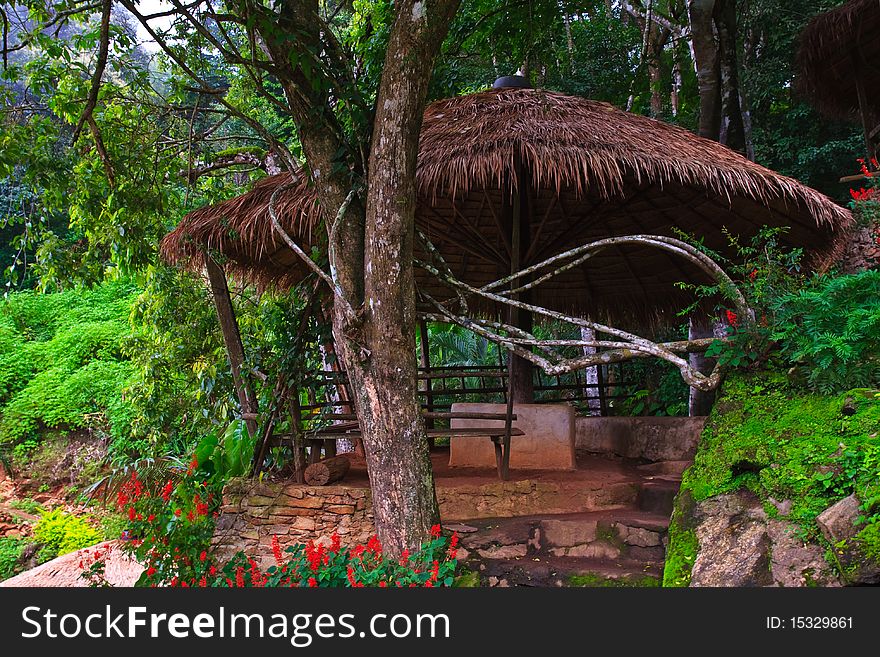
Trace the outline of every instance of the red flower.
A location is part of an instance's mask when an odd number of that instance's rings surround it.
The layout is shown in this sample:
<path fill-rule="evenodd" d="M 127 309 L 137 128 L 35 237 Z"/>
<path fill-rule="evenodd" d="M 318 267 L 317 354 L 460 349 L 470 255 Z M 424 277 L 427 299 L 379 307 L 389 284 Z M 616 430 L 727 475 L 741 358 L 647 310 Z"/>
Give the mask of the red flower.
<path fill-rule="evenodd" d="M 341 540 L 340 536 L 336 533 L 334 533 L 331 538 L 331 545 L 329 549 L 332 552 L 336 552 L 340 549 L 341 545 Z"/>
<path fill-rule="evenodd" d="M 244 578 L 244 570 L 241 566 L 236 569 L 236 586 L 240 588 L 245 587 Z"/>
<path fill-rule="evenodd" d="M 318 586 L 318 584 L 317 580 L 313 577 L 309 577 L 308 581 L 308 585 L 311 589 Z"/>
<path fill-rule="evenodd" d="M 410 554 L 408 549 L 404 549 L 402 553 L 399 561 L 400 565 L 404 565 L 409 562 Z"/>
<path fill-rule="evenodd" d="M 347 578 L 349 582 L 352 587 L 356 587 L 357 583 L 354 574 L 354 570 L 350 565 L 347 569 Z"/>
<path fill-rule="evenodd" d="M 179 509 L 175 509 L 174 514 L 176 517 L 180 517 L 182 513 L 182 510 L 178 508 Z"/>
<path fill-rule="evenodd" d="M 137 515 L 134 506 L 130 506 L 128 510 L 128 517 L 130 521 L 134 521 L 135 520 Z"/>
<path fill-rule="evenodd" d="M 197 470 L 199 465 L 197 457 L 194 455 L 190 463 L 187 471 L 187 475 L 191 475 Z"/>
<path fill-rule="evenodd" d="M 867 201 L 873 199 L 876 193 L 876 190 L 872 188 L 866 189 L 863 187 L 858 190 L 852 189 L 850 191 L 851 197 L 856 201 Z"/>
<path fill-rule="evenodd" d="M 381 588 L 386 588 L 387 586 L 387 582 L 383 580 L 384 581 L 380 581 L 379 586 Z"/>
<path fill-rule="evenodd" d="M 211 565 L 209 569 L 208 574 L 212 576 L 216 574 L 217 570 L 216 566 L 212 565 Z"/>
<path fill-rule="evenodd" d="M 442 528 L 440 524 L 436 524 L 432 526 L 430 531 L 430 535 L 435 538 L 439 537 L 441 534 Z"/>
<path fill-rule="evenodd" d="M 204 562 L 207 558 L 207 553 L 204 549 L 200 554 L 199 557 L 200 561 Z"/>
<path fill-rule="evenodd" d="M 207 581 L 205 576 L 204 575 L 200 578 L 199 582 L 199 586 L 203 588 L 207 588 Z"/>
<path fill-rule="evenodd" d="M 186 516 L 188 521 L 190 522 L 194 522 L 195 520 L 195 516 L 193 512 L 191 511 L 189 511 Z"/>
<path fill-rule="evenodd" d="M 758 273 L 758 269 L 756 268 L 751 271 L 749 275 L 749 279 L 753 281 L 756 279 Z"/>
<path fill-rule="evenodd" d="M 459 537 L 457 533 L 453 533 L 450 540 L 450 548 L 454 548 L 458 545 L 459 541 Z"/>
<path fill-rule="evenodd" d="M 271 544 L 273 553 L 276 563 L 280 567 L 283 561 L 282 554 L 279 542 L 277 535 L 273 535 L 271 540 Z"/>
<path fill-rule="evenodd" d="M 739 321 L 738 316 L 736 313 L 728 309 L 726 312 L 727 323 L 734 327 L 737 326 Z"/>
<path fill-rule="evenodd" d="M 429 579 L 424 583 L 424 587 L 433 587 L 433 584 L 431 580 Z"/>
<path fill-rule="evenodd" d="M 161 494 L 163 501 L 168 502 L 170 498 L 171 494 L 173 490 L 173 483 L 169 480 L 164 486 Z"/>
<path fill-rule="evenodd" d="M 150 514 L 147 519 L 148 522 L 151 523 L 155 520 L 155 516 L 154 514 Z"/>
<path fill-rule="evenodd" d="M 367 543 L 367 549 L 375 555 L 379 555 L 382 551 L 382 547 L 378 537 L 374 535 L 370 537 Z"/>

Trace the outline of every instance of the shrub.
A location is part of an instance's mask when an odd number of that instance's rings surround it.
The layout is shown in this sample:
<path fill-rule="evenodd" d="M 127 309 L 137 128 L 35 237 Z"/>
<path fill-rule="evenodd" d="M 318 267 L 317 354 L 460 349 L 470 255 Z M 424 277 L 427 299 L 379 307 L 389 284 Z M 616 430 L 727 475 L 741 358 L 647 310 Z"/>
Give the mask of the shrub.
<path fill-rule="evenodd" d="M 8 537 L 0 538 L 0 580 L 8 579 L 21 570 L 20 560 L 22 552 L 26 544 L 25 541 L 19 538 Z"/>
<path fill-rule="evenodd" d="M 823 276 L 815 278 L 808 286 L 798 292 L 782 295 L 774 304 L 777 324 L 771 337 L 778 342 L 782 353 L 790 363 L 801 363 L 807 371 L 807 383 L 812 389 L 827 393 L 857 387 L 880 386 L 880 271 L 872 270 L 850 275 L 835 277 Z"/>
<path fill-rule="evenodd" d="M 457 536 L 443 537 L 439 524 L 433 528 L 431 540 L 412 555 L 406 553 L 398 560 L 384 558 L 379 540 L 374 537 L 365 545 L 345 549 L 336 535 L 329 546 L 317 545 L 313 542 L 289 547 L 284 556 L 276 539 L 272 542 L 276 563 L 264 571 L 244 553 L 237 553 L 227 564 L 217 563 L 209 553 L 218 502 L 217 492 L 205 479 L 197 459 L 193 459 L 186 472 L 159 485 L 150 485 L 149 480 L 134 471 L 117 492 L 117 506 L 127 519 L 131 539 L 125 542 L 122 549 L 146 567 L 137 585 L 142 586 L 160 586 L 271 587 L 275 586 L 342 587 L 451 586 L 456 566 Z M 84 560 L 83 575 L 93 585 L 103 584 L 101 557 Z"/>
<path fill-rule="evenodd" d="M 98 543 L 102 539 L 100 534 L 85 518 L 66 513 L 61 507 L 44 512 L 34 528 L 33 536 L 36 541 L 42 545 L 38 558 L 39 561 L 44 562 L 61 555 Z"/>

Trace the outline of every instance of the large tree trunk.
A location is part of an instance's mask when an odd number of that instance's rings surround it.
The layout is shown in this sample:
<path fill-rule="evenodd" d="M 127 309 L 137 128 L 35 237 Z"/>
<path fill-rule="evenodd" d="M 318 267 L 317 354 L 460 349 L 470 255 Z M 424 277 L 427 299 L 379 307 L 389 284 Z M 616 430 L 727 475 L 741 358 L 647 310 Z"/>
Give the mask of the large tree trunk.
<path fill-rule="evenodd" d="M 387 554 L 394 557 L 406 549 L 412 550 L 429 537 L 431 526 L 440 520 L 426 435 L 418 401 L 415 350 L 415 301 L 412 263 L 416 201 L 415 175 L 418 141 L 428 84 L 436 55 L 458 5 L 458 0 L 398 1 L 378 95 L 369 164 L 363 261 L 364 305 L 360 330 L 346 330 L 344 311 L 336 308 L 334 326 L 337 341 L 344 345 L 346 362 L 362 425 L 367 463 L 373 497 L 373 511 L 377 532 Z"/>
<path fill-rule="evenodd" d="M 717 141 L 720 133 L 721 117 L 720 68 L 718 45 L 715 33 L 714 16 L 716 0 L 689 0 L 688 9 L 691 28 L 691 38 L 700 98 L 700 115 L 698 132 L 700 136 Z"/>
<path fill-rule="evenodd" d="M 732 149 L 745 155 L 748 151 L 739 80 L 739 66 L 736 5 L 736 0 L 716 0 L 715 23 L 717 28 L 721 98 L 721 123 L 719 131 L 719 141 Z"/>
<path fill-rule="evenodd" d="M 329 90 L 312 82 L 299 66 L 290 65 L 291 35 L 296 35 L 296 46 L 312 53 L 323 52 L 317 0 L 282 0 L 277 13 L 249 4 L 241 8 L 257 13 L 262 48 L 279 70 L 279 74 L 330 234 L 331 265 L 334 281 L 333 330 L 339 354 L 345 364 L 362 427 L 377 532 L 387 554 L 392 557 L 425 541 L 439 516 L 425 432 L 416 394 L 416 364 L 414 356 L 415 303 L 412 263 L 416 198 L 415 169 L 421 120 L 434 61 L 460 0 L 403 0 L 395 3 L 395 20 L 388 43 L 370 145 L 365 204 L 349 192 L 365 177 L 357 154 L 361 145 L 346 143 L 342 137 L 346 133 L 334 115 Z"/>

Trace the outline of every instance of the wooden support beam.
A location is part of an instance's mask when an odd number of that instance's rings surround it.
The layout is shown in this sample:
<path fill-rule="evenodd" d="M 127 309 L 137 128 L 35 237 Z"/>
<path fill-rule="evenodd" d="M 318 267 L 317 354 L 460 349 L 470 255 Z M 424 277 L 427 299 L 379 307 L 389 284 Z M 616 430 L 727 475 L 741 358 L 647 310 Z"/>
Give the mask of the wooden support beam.
<path fill-rule="evenodd" d="M 233 383 L 240 405 L 241 412 L 251 437 L 257 434 L 257 420 L 258 407 L 255 394 L 243 372 L 245 358 L 241 336 L 224 271 L 208 254 L 205 259 L 207 272 L 213 298 L 233 377 Z"/>

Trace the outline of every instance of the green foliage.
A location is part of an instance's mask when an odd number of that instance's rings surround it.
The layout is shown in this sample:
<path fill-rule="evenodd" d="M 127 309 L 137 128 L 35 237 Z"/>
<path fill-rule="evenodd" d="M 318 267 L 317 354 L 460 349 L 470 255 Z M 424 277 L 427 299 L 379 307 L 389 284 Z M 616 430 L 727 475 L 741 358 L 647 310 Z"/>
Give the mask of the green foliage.
<path fill-rule="evenodd" d="M 789 362 L 801 364 L 807 372 L 807 383 L 812 389 L 827 393 L 853 387 L 880 386 L 880 271 L 873 270 L 840 277 L 818 276 L 803 290 L 781 296 L 774 304 L 776 319 L 771 338 L 778 341 L 782 354 Z"/>
<path fill-rule="evenodd" d="M 762 499 L 791 500 L 793 504 L 788 518 L 801 526 L 806 535 L 817 535 L 815 517 L 834 502 L 854 492 L 861 500 L 874 500 L 880 493 L 880 439 L 876 433 L 880 422 L 880 397 L 876 391 L 857 389 L 841 395 L 827 396 L 805 392 L 779 373 L 767 372 L 749 376 L 737 375 L 728 378 L 704 430 L 694 464 L 684 474 L 682 488 L 697 501 L 746 487 Z"/>
<path fill-rule="evenodd" d="M 14 499 L 9 502 L 10 507 L 24 511 L 28 513 L 35 514 L 43 510 L 43 506 L 38 502 L 30 498 L 26 497 L 27 498 Z"/>
<path fill-rule="evenodd" d="M 26 545 L 26 541 L 24 539 L 9 537 L 0 538 L 0 580 L 4 580 L 9 578 L 21 571 L 22 567 L 20 561 L 22 553 Z"/>
<path fill-rule="evenodd" d="M 224 432 L 218 436 L 215 432 L 210 434 L 203 439 L 196 448 L 195 455 L 197 460 L 205 471 L 221 482 L 233 477 L 250 474 L 257 437 L 250 436 L 243 420 L 238 419 L 231 422 Z"/>
<path fill-rule="evenodd" d="M 42 563 L 64 554 L 96 544 L 101 540 L 101 533 L 84 517 L 70 514 L 59 508 L 44 512 L 38 522 L 34 527 L 33 534 L 35 540 L 42 545 L 38 558 Z"/>
<path fill-rule="evenodd" d="M 650 359 L 638 359 L 625 364 L 625 379 L 634 383 L 624 388 L 623 392 L 627 397 L 620 400 L 612 400 L 615 415 L 632 416 L 687 416 L 689 389 L 675 366 L 665 361 Z"/>
<path fill-rule="evenodd" d="M 124 340 L 129 333 L 128 319 L 134 291 L 130 283 L 119 281 L 105 284 L 91 290 L 77 289 L 55 294 L 22 292 L 9 295 L 0 310 L 0 401 L 3 405 L 0 421 L 0 442 L 24 444 L 36 438 L 43 427 L 73 429 L 92 425 L 106 429 L 115 437 L 126 434 L 131 421 L 131 410 L 121 392 L 132 376 L 132 369 L 122 353 Z"/>

